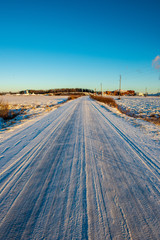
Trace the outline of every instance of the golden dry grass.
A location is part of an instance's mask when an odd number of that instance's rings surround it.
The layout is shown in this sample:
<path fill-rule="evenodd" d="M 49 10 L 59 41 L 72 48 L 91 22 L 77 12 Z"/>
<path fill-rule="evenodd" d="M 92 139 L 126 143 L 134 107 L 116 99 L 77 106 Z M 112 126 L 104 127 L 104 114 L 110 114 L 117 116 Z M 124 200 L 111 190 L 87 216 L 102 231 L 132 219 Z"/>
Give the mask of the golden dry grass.
<path fill-rule="evenodd" d="M 78 98 L 82 96 L 83 95 L 69 95 L 68 100 L 73 100 Z"/>
<path fill-rule="evenodd" d="M 114 99 L 110 97 L 106 97 L 100 96 L 90 95 L 91 98 L 98 101 L 102 102 L 112 107 L 113 107 L 117 108 L 117 104 L 115 100 Z"/>
<path fill-rule="evenodd" d="M 1 98 L 0 103 L 0 117 L 4 119 L 7 119 L 9 114 L 9 107 L 8 103 L 5 103 Z"/>

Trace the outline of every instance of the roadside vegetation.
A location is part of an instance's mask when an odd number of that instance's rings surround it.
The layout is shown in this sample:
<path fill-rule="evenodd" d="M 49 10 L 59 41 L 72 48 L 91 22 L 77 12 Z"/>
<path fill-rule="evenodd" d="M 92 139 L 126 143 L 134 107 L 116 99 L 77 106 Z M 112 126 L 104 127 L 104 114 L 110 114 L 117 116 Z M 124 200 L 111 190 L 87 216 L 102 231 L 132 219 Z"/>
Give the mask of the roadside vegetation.
<path fill-rule="evenodd" d="M 149 116 L 143 116 L 143 117 L 139 115 L 134 114 L 134 113 L 129 110 L 124 108 L 116 103 L 116 102 L 113 98 L 109 97 L 98 96 L 94 95 L 90 95 L 91 98 L 100 102 L 102 102 L 110 106 L 111 107 L 113 107 L 120 111 L 121 113 L 126 115 L 130 117 L 138 118 L 146 121 L 149 122 L 153 123 L 157 125 L 160 125 L 160 115 L 158 116 L 154 114 L 152 114 Z"/>
<path fill-rule="evenodd" d="M 132 112 L 128 109 L 124 109 L 123 107 L 118 105 L 117 109 L 123 114 L 127 115 L 128 116 L 141 119 L 146 121 L 149 122 L 153 123 L 157 125 L 160 125 L 160 115 L 152 114 L 149 116 L 142 116 L 138 114 L 136 114 Z"/>
<path fill-rule="evenodd" d="M 1 118 L 6 121 L 9 120 L 10 120 L 23 113 L 24 111 L 23 109 L 15 111 L 9 109 L 9 104 L 2 99 L 0 101 L 0 118 Z"/>
<path fill-rule="evenodd" d="M 8 118 L 9 114 L 9 107 L 8 103 L 6 103 L 2 100 L 0 100 L 0 118 L 3 118 L 4 120 Z"/>
<path fill-rule="evenodd" d="M 73 95 L 69 95 L 68 100 L 74 100 L 85 95 L 81 94 L 77 94 L 79 95 L 75 94 L 71 94 Z"/>
<path fill-rule="evenodd" d="M 117 108 L 118 106 L 116 102 L 113 98 L 109 97 L 98 96 L 94 95 L 90 95 L 91 98 L 98 101 L 102 102 L 112 107 L 113 107 Z"/>

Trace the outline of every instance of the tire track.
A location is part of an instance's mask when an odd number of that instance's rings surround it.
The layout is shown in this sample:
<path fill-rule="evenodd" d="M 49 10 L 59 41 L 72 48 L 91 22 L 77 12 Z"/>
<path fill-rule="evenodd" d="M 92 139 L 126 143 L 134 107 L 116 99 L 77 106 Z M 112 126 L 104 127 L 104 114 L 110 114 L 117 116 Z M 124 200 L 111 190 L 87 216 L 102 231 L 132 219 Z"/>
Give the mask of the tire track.
<path fill-rule="evenodd" d="M 99 108 L 95 106 L 95 105 L 92 100 L 92 103 L 91 103 L 94 108 L 102 115 L 100 116 L 103 116 L 108 123 L 114 130 L 115 131 L 119 134 L 137 155 L 148 168 L 149 166 L 149 169 L 152 169 L 152 173 L 154 170 L 157 174 L 153 173 L 155 174 L 159 181 L 160 169 L 160 167 L 150 158 L 137 146 L 136 145 L 114 124 L 103 114 Z"/>
<path fill-rule="evenodd" d="M 132 196 L 136 197 L 134 201 L 135 207 L 136 205 L 135 210 L 137 209 L 138 210 L 137 214 L 137 218 L 139 218 L 139 223 L 144 223 L 141 225 L 147 226 L 144 232 L 146 238 L 143 239 L 158 239 L 158 234 L 156 238 L 156 236 L 152 229 L 152 225 L 148 224 L 148 222 L 153 222 L 152 224 L 154 225 L 154 220 L 156 224 L 156 222 L 158 218 L 157 214 L 157 210 L 155 207 L 155 210 L 152 205 L 150 205 L 148 205 L 148 198 L 146 202 L 146 199 L 142 188 L 142 191 L 140 195 L 138 195 L 138 192 L 135 196 L 136 191 L 136 189 L 134 193 L 131 188 L 130 190 L 130 184 L 128 183 L 129 175 L 127 178 L 122 175 L 122 171 L 123 173 L 121 166 L 118 164 L 121 162 L 119 152 L 116 158 L 120 160 L 118 161 L 116 161 L 117 166 L 119 170 L 119 174 L 117 175 L 121 176 L 121 179 L 125 179 L 121 182 L 125 183 L 128 190 L 128 193 L 132 192 L 130 196 L 130 200 L 131 199 L 134 197 Z M 141 189 L 140 187 L 142 183 L 139 183 L 137 178 L 132 177 L 134 176 L 133 174 L 129 176 L 132 178 L 131 184 L 133 182 L 137 183 L 135 184 L 136 188 L 139 186 L 139 191 L 141 191 Z M 101 140 L 103 135 L 105 132 L 106 137 L 103 139 L 107 139 L 108 136 L 106 131 L 101 132 L 100 128 L 101 129 L 105 130 L 105 127 L 101 126 L 99 129 Z M 122 219 L 125 215 L 122 208 L 120 206 L 120 210 L 122 217 Z M 111 145 L 110 148 L 108 146 L 108 150 L 113 148 L 113 145 Z M 157 192 L 157 187 L 155 193 L 159 195 L 159 192 Z M 112 151 L 112 155 L 116 149 L 114 147 L 113 153 Z M 124 219 L 124 223 L 126 223 L 129 221 L 126 222 L 126 219 Z M 116 203 L 117 207 L 118 206 L 120 205 Z M 147 208 L 147 215 L 146 212 L 146 206 Z M 127 233 L 131 232 L 127 230 Z M 140 239 L 138 238 L 133 238 L 136 239 Z M 150 216 L 152 216 L 152 220 L 151 218 Z M 124 162 L 123 159 L 122 162 Z M 153 187 L 153 182 L 152 185 Z M 152 208 L 150 207 L 151 206 L 152 206 Z"/>
<path fill-rule="evenodd" d="M 155 159 L 150 158 L 155 164 L 145 163 L 150 160 L 145 158 L 141 149 L 142 153 L 137 153 L 139 147 L 130 139 L 131 142 L 127 143 L 127 137 L 121 128 L 119 129 L 111 120 L 110 116 L 105 116 L 105 111 L 102 111 L 95 102 L 90 101 L 88 97 L 84 97 L 76 100 L 59 110 L 57 116 L 55 112 L 42 119 L 42 124 L 36 127 L 35 133 L 30 133 L 35 127 L 30 127 L 28 140 L 34 138 L 22 151 L 19 151 L 24 143 L 20 143 L 14 142 L 13 149 L 16 148 L 17 154 L 9 159 L 7 154 L 12 148 L 4 153 L 7 158 L 5 168 L 3 168 L 1 187 L 0 202 L 0 239 L 56 239 L 98 239 L 151 240 L 156 240 L 160 239 L 159 222 L 159 197 L 158 168 Z M 22 137 L 23 133 L 21 132 L 17 136 Z M 7 141 L 3 146 L 7 147 Z"/>
<path fill-rule="evenodd" d="M 64 112 L 61 116 L 56 119 L 56 122 L 52 123 L 51 121 L 51 124 L 45 128 L 45 139 L 44 137 L 44 133 L 43 128 L 41 132 L 39 129 L 39 134 L 35 136 L 32 140 L 32 142 L 25 146 L 22 151 L 18 152 L 18 157 L 17 155 L 13 157 L 10 161 L 14 162 L 12 163 L 14 164 L 10 164 L 8 168 L 4 169 L 0 174 L 0 182 L 1 182 L 5 173 L 7 174 L 8 171 L 14 168 L 15 168 L 16 170 L 18 162 L 20 165 L 21 163 L 20 159 L 21 160 L 29 154 L 32 155 L 32 150 L 34 154 L 35 149 L 39 148 L 39 147 L 43 146 L 43 145 L 46 141 L 60 126 L 61 123 L 63 126 L 64 122 L 63 124 L 65 118 L 68 118 L 71 113 L 68 113 Z M 73 113 L 74 109 L 73 107 L 72 107 L 70 107 L 69 111 L 71 108 Z M 54 125 L 52 124 L 55 124 L 55 127 L 53 128 Z M 19 154 L 21 156 L 18 158 Z M 29 152 L 28 150 L 29 148 Z M 17 158 L 19 159 L 16 159 Z"/>
<path fill-rule="evenodd" d="M 64 216 L 65 216 L 65 224 L 64 239 L 68 239 L 72 238 L 74 239 L 77 234 L 81 239 L 88 239 L 87 230 L 86 232 L 87 226 L 87 219 L 86 221 L 87 213 L 85 217 L 84 216 L 79 216 L 79 212 L 78 214 L 77 209 L 79 207 L 83 209 L 85 209 L 85 203 L 86 196 L 85 191 L 86 187 L 85 174 L 85 157 L 84 152 L 85 154 L 84 138 L 83 119 L 81 115 L 80 116 L 81 111 L 79 111 L 78 115 L 78 119 L 76 125 L 77 128 L 76 133 L 75 148 L 74 152 L 72 169 L 70 179 L 70 185 L 68 193 L 66 212 Z M 74 233 L 74 229 L 73 229 L 69 227 L 70 223 L 70 219 L 72 219 L 73 214 L 75 215 L 75 219 L 71 220 L 78 226 L 78 233 L 76 230 L 76 235 Z M 66 237 L 70 235 L 70 238 Z M 83 205 L 84 202 L 84 207 Z"/>
<path fill-rule="evenodd" d="M 1 233 L 3 237 L 4 233 L 6 233 L 7 234 L 6 239 L 10 238 L 12 235 L 11 229 L 14 229 L 14 235 L 16 231 L 16 234 L 19 240 L 24 230 L 25 224 L 26 226 L 27 222 L 30 227 L 29 221 L 28 223 L 30 216 L 31 218 L 34 207 L 37 209 L 38 213 L 34 209 L 35 217 L 39 213 L 40 209 L 36 208 L 38 205 L 41 209 L 41 205 L 43 199 L 45 198 L 47 190 L 49 186 L 51 177 L 52 176 L 52 172 L 55 168 L 55 166 L 53 163 L 53 169 L 52 166 L 49 175 L 48 175 L 46 171 L 48 169 L 44 168 L 43 170 L 44 161 L 43 159 L 45 158 L 48 159 L 48 163 L 52 164 L 52 163 L 48 157 L 46 158 L 45 153 L 43 157 L 42 158 L 41 153 L 45 147 L 41 149 L 41 150 L 37 157 L 41 162 L 34 172 L 23 187 L 8 211 L 7 215 L 5 217 L 0 226 L 0 229 L 3 229 L 0 234 L 1 237 Z M 31 201 L 26 201 L 25 205 L 21 205 L 19 212 L 18 210 L 18 215 L 17 214 L 13 215 L 13 211 L 14 213 L 17 205 L 21 204 L 22 200 L 23 200 L 24 196 L 31 196 L 28 198 L 33 200 Z M 43 186 L 41 191 L 38 195 L 38 192 L 34 193 L 32 189 L 32 183 L 34 178 L 37 181 L 34 181 L 34 185 L 37 185 L 37 189 L 41 188 L 39 185 L 40 181 L 42 185 Z M 62 149 L 65 145 L 62 145 L 59 150 L 57 154 L 58 154 L 57 161 L 57 163 L 61 155 L 58 155 L 63 153 Z M 21 216 L 27 215 L 25 218 L 24 224 L 18 216 L 21 211 Z M 42 174 L 39 176 L 37 175 L 39 171 L 42 171 L 46 174 Z M 74 113 L 74 108 L 71 115 L 67 122 L 69 122 L 70 118 L 71 118 L 73 113 Z M 66 138 L 67 138 L 69 129 L 65 134 Z M 10 230 L 7 230 L 8 225 L 10 225 Z M 65 121 L 63 119 L 63 125 L 65 124 L 66 125 Z M 50 144 L 50 148 L 51 148 L 55 147 Z M 17 228 L 13 227 L 16 223 Z M 3 227 L 3 223 L 4 221 L 5 225 Z M 61 138 L 61 134 L 59 134 L 60 136 Z M 50 155 L 50 151 L 46 151 L 49 152 Z M 15 219 L 13 222 L 13 218 Z M 19 204 L 16 203 L 19 202 Z"/>
<path fill-rule="evenodd" d="M 69 105 L 69 103 L 65 104 L 67 105 L 67 107 L 64 105 L 61 110 L 61 108 L 58 108 L 62 111 L 58 111 L 58 114 L 56 110 L 52 112 L 51 112 L 43 117 L 43 120 L 45 119 L 46 121 L 42 121 L 42 118 L 39 120 L 33 123 L 33 125 L 30 124 L 29 126 L 23 129 L 18 130 L 18 132 L 13 133 L 14 135 L 4 140 L 0 145 L 1 152 L 3 153 L 3 151 L 10 148 L 12 150 L 14 147 L 18 138 L 18 142 L 23 140 L 23 142 L 25 142 L 24 140 L 27 140 L 27 142 L 34 139 L 35 138 L 44 130 L 45 130 L 51 125 L 56 124 L 57 120 L 58 121 L 69 112 L 71 108 L 72 110 L 73 104 L 71 101 Z M 7 144 L 7 148 L 6 146 Z"/>
<path fill-rule="evenodd" d="M 35 172 L 36 168 L 32 168 L 38 163 L 38 165 L 39 165 L 38 161 L 35 161 L 35 157 L 41 156 L 41 151 L 42 153 L 49 144 L 50 138 L 51 138 L 54 133 L 55 135 L 55 130 L 57 130 L 57 131 L 67 123 L 63 120 L 65 119 L 61 119 L 61 120 L 53 129 L 48 136 L 43 139 L 43 141 L 42 141 L 35 146 L 29 151 L 29 155 L 28 157 L 28 152 L 21 157 L 22 160 L 17 167 L 17 164 L 12 171 L 10 173 L 11 175 L 7 181 L 2 185 L 1 190 L 1 205 L 4 208 L 3 202 L 5 202 L 5 199 L 10 192 L 13 191 L 14 191 L 21 181 L 21 177 L 23 177 L 24 179 L 26 169 L 27 171 L 27 177 L 29 180 L 25 183 L 27 184 L 30 179 L 30 176 Z M 21 191 L 21 189 L 19 189 L 19 190 L 12 200 L 12 203 L 10 207 L 13 205 L 14 201 L 15 198 L 16 200 L 18 196 Z M 56 137 L 54 140 L 56 141 L 58 138 L 59 134 L 58 133 Z M 72 115 L 71 116 L 71 113 L 64 117 L 68 117 L 70 114 L 70 118 L 68 120 L 68 122 Z M 28 169 L 30 165 L 30 167 L 31 171 L 29 172 Z M 74 107 L 72 110 L 72 114 L 74 113 Z M 28 171 L 29 173 L 29 175 L 28 176 Z"/>
<path fill-rule="evenodd" d="M 99 216 L 100 226 L 103 226 L 103 230 L 101 227 L 98 236 L 99 239 L 112 239 L 113 233 L 111 228 L 110 225 L 111 220 L 109 212 L 110 212 L 106 203 L 111 201 L 111 199 L 108 199 L 107 194 L 103 193 L 106 192 L 106 188 L 102 185 L 103 181 L 102 175 L 103 177 L 107 174 L 105 173 L 102 174 L 103 171 L 98 164 L 99 163 L 93 154 L 95 151 L 93 147 L 94 146 L 93 141 L 93 137 L 91 137 L 89 143 L 89 148 L 91 151 L 92 155 L 91 157 L 92 161 L 91 165 L 94 166 L 93 171 L 93 182 L 95 187 L 94 189 L 98 208 Z M 124 233 L 123 239 L 132 239 L 128 224 L 123 214 L 123 220 L 125 224 L 122 226 L 123 230 L 116 234 L 116 236 L 121 234 L 123 231 Z M 103 129 L 105 129 L 100 125 L 97 129 L 97 134 L 98 132 L 97 139 L 95 140 L 101 139 L 104 134 L 102 130 Z M 98 124 L 98 118 L 97 120 L 95 116 L 90 122 L 97 121 Z M 92 135 L 91 131 L 87 135 L 92 136 Z M 117 228 L 116 227 L 116 232 L 117 232 Z M 103 155 L 102 153 L 102 157 L 103 159 Z M 107 179 L 105 182 L 107 183 Z M 90 130 L 92 129 L 91 127 Z M 103 138 L 106 139 L 108 138 Z"/>

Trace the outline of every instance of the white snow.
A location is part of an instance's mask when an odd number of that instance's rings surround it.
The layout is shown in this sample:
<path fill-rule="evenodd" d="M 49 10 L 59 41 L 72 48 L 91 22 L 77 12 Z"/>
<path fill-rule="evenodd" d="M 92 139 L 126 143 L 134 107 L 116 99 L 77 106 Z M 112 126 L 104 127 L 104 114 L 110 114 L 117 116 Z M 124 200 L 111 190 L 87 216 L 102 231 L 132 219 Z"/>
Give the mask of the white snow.
<path fill-rule="evenodd" d="M 141 128 L 137 128 L 129 121 L 87 97 L 82 97 L 76 100 L 67 102 L 55 110 L 27 121 L 23 124 L 0 133 L 0 239 L 93 239 L 115 239 L 160 240 L 160 223 L 159 219 L 160 205 L 160 141 L 154 141 L 150 135 L 144 134 Z"/>
<path fill-rule="evenodd" d="M 2 100 L 6 103 L 8 103 L 10 111 L 17 113 L 21 113 L 15 117 L 15 118 L 8 121 L 0 121 L 0 129 L 2 128 L 19 124 L 23 121 L 29 118 L 33 118 L 34 117 L 49 111 L 56 108 L 55 107 L 55 106 L 64 102 L 68 99 L 68 96 L 57 96 L 37 95 L 12 95 L 8 94 L 6 95 L 0 96 L 0 101 Z"/>
<path fill-rule="evenodd" d="M 148 117 L 154 114 L 158 117 L 160 117 L 160 98 L 158 97 L 136 97 L 138 96 L 133 97 L 129 97 L 123 96 L 119 101 L 117 96 L 110 96 L 110 97 L 114 98 L 118 105 L 120 105 L 123 109 L 124 110 L 129 110 L 128 115 L 122 113 L 118 110 L 115 108 L 110 107 L 107 105 L 99 102 L 100 105 L 102 105 L 118 116 L 125 119 L 125 121 L 129 122 L 132 126 L 136 128 L 136 131 L 142 131 L 144 135 L 147 135 L 154 140 L 159 142 L 160 140 L 160 125 L 156 125 L 153 123 L 143 120 L 143 118 Z M 136 116 L 136 118 L 131 116 L 134 115 Z"/>
<path fill-rule="evenodd" d="M 121 99 L 116 102 L 125 109 L 129 111 L 137 116 L 146 117 L 146 116 L 149 117 L 153 115 L 153 114 L 158 117 L 160 117 L 160 97 L 121 97 Z"/>
<path fill-rule="evenodd" d="M 8 94 L 0 96 L 0 100 L 2 99 L 10 105 L 13 106 L 18 106 L 16 107 L 25 106 L 30 106 L 34 107 L 40 106 L 44 106 L 49 105 L 47 106 L 53 105 L 59 103 L 60 103 L 68 98 L 67 96 L 50 96 L 39 94 L 41 95 L 11 95 Z"/>

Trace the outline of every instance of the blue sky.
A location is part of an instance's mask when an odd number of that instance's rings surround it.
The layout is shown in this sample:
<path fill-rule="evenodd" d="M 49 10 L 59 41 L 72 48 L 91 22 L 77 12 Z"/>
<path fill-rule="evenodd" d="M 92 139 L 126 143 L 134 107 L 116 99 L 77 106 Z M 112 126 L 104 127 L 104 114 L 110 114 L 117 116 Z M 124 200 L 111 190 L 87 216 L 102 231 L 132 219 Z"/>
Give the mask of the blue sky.
<path fill-rule="evenodd" d="M 0 91 L 16 91 L 24 89 L 45 89 L 67 87 L 78 87 L 94 89 L 99 89 L 102 82 L 104 90 L 109 90 L 117 89 L 119 84 L 119 76 L 122 75 L 122 89 L 131 89 L 144 92 L 146 88 L 150 92 L 157 92 L 160 88 L 160 68 L 155 69 L 151 62 L 157 57 L 159 67 L 160 45 L 160 19 L 159 14 L 160 4 L 160 0 L 136 0 L 132 1 L 114 0 L 85 1 L 67 0 L 52 1 L 46 0 L 0 0 Z"/>

